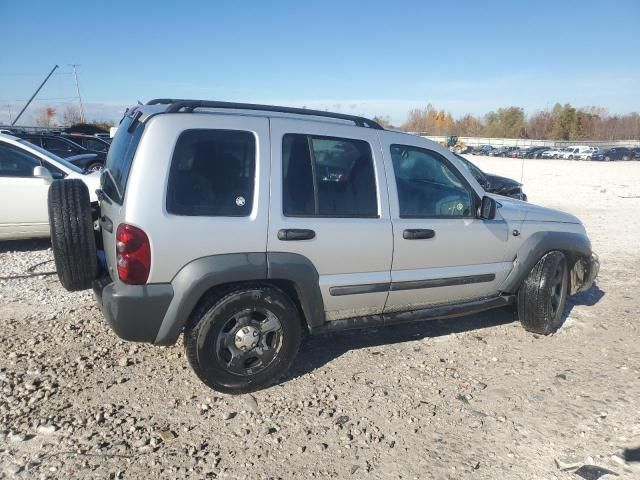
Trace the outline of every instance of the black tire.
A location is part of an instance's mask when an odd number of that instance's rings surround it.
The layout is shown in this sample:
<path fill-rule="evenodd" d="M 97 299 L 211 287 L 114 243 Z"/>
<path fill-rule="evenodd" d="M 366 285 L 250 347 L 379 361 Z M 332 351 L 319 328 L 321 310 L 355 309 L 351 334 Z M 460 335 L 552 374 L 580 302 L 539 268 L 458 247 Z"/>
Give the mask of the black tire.
<path fill-rule="evenodd" d="M 184 340 L 186 356 L 195 373 L 207 386 L 218 391 L 231 394 L 247 393 L 264 388 L 276 382 L 290 367 L 299 349 L 302 333 L 301 319 L 297 307 L 285 293 L 275 287 L 265 286 L 255 286 L 237 289 L 212 296 L 193 312 L 185 331 Z M 246 338 L 255 338 L 256 345 L 239 345 L 239 335 L 247 332 Z M 279 330 L 270 330 L 267 334 L 262 330 L 261 325 L 274 326 L 274 316 L 279 325 Z M 258 337 L 249 335 L 246 326 L 258 331 Z"/>
<path fill-rule="evenodd" d="M 605 156 L 604 159 L 604 161 L 611 161 L 611 158 L 609 156 Z"/>
<path fill-rule="evenodd" d="M 89 172 L 95 172 L 100 171 L 104 168 L 104 164 L 100 162 L 96 162 L 87 166 L 86 169 Z"/>
<path fill-rule="evenodd" d="M 58 276 L 64 288 L 70 291 L 84 290 L 90 288 L 98 272 L 96 249 L 89 192 L 85 183 L 78 179 L 58 180 L 53 182 L 48 191 L 48 205 L 52 247 Z"/>
<path fill-rule="evenodd" d="M 553 251 L 544 255 L 533 268 L 521 286 L 517 296 L 517 307 L 519 319 L 526 330 L 543 335 L 554 333 L 561 326 L 568 288 L 568 270 L 566 258 L 561 252 Z"/>

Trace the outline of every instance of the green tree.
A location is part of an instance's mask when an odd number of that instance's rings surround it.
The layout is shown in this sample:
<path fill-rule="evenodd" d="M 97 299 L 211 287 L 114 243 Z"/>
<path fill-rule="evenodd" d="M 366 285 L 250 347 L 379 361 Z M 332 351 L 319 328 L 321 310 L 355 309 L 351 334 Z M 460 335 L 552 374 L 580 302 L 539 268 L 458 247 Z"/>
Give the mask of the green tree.
<path fill-rule="evenodd" d="M 524 137 L 526 129 L 524 110 L 519 107 L 511 106 L 513 107 L 501 108 L 496 111 L 492 111 L 487 114 L 485 118 L 486 123 L 485 134 L 492 137 L 516 138 L 520 138 Z"/>

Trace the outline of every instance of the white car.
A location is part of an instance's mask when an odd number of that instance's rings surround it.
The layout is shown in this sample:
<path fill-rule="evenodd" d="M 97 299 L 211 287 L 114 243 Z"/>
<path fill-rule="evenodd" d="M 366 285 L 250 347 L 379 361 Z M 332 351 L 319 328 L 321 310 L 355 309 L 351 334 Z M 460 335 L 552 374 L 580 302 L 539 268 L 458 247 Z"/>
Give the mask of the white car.
<path fill-rule="evenodd" d="M 560 157 L 564 152 L 563 149 L 557 148 L 556 148 L 542 152 L 541 158 L 552 158 L 556 159 Z"/>
<path fill-rule="evenodd" d="M 572 160 L 582 158 L 581 155 L 585 154 L 589 154 L 589 155 L 593 152 L 591 147 L 587 146 L 576 145 L 570 146 L 562 149 L 561 153 L 559 158 Z"/>
<path fill-rule="evenodd" d="M 0 133 L 0 240 L 47 237 L 50 235 L 47 201 L 49 187 L 54 179 L 81 179 L 89 188 L 91 202 L 97 202 L 95 190 L 99 188 L 99 173 L 84 174 L 80 168 L 53 154 L 22 139 Z"/>
<path fill-rule="evenodd" d="M 593 154 L 597 153 L 600 149 L 597 147 L 587 147 L 587 149 L 577 154 L 575 158 L 581 160 L 590 160 Z"/>

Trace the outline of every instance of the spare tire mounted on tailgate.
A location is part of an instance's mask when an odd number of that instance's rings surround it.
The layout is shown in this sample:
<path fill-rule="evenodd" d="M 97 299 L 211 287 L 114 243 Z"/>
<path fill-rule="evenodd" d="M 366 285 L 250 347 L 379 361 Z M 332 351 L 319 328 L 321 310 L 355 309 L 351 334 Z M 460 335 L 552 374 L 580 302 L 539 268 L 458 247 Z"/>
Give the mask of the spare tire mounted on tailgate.
<path fill-rule="evenodd" d="M 50 187 L 48 194 L 48 204 L 52 246 L 56 267 L 60 281 L 66 290 L 73 291 L 88 289 L 97 275 L 98 267 L 89 192 L 87 186 L 81 180 L 75 179 L 54 181 Z"/>

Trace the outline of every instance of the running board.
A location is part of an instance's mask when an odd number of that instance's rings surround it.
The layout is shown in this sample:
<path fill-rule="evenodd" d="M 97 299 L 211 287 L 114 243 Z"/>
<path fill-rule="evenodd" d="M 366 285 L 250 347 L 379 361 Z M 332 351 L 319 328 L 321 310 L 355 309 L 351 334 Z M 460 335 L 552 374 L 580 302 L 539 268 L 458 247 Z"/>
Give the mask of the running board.
<path fill-rule="evenodd" d="M 515 303 L 515 295 L 505 295 L 494 297 L 453 304 L 441 305 L 409 311 L 393 312 L 336 320 L 326 321 L 324 324 L 311 329 L 310 333 L 315 335 L 330 332 L 370 327 L 382 326 L 419 321 L 443 319 L 469 315 L 492 309 L 509 306 Z"/>

